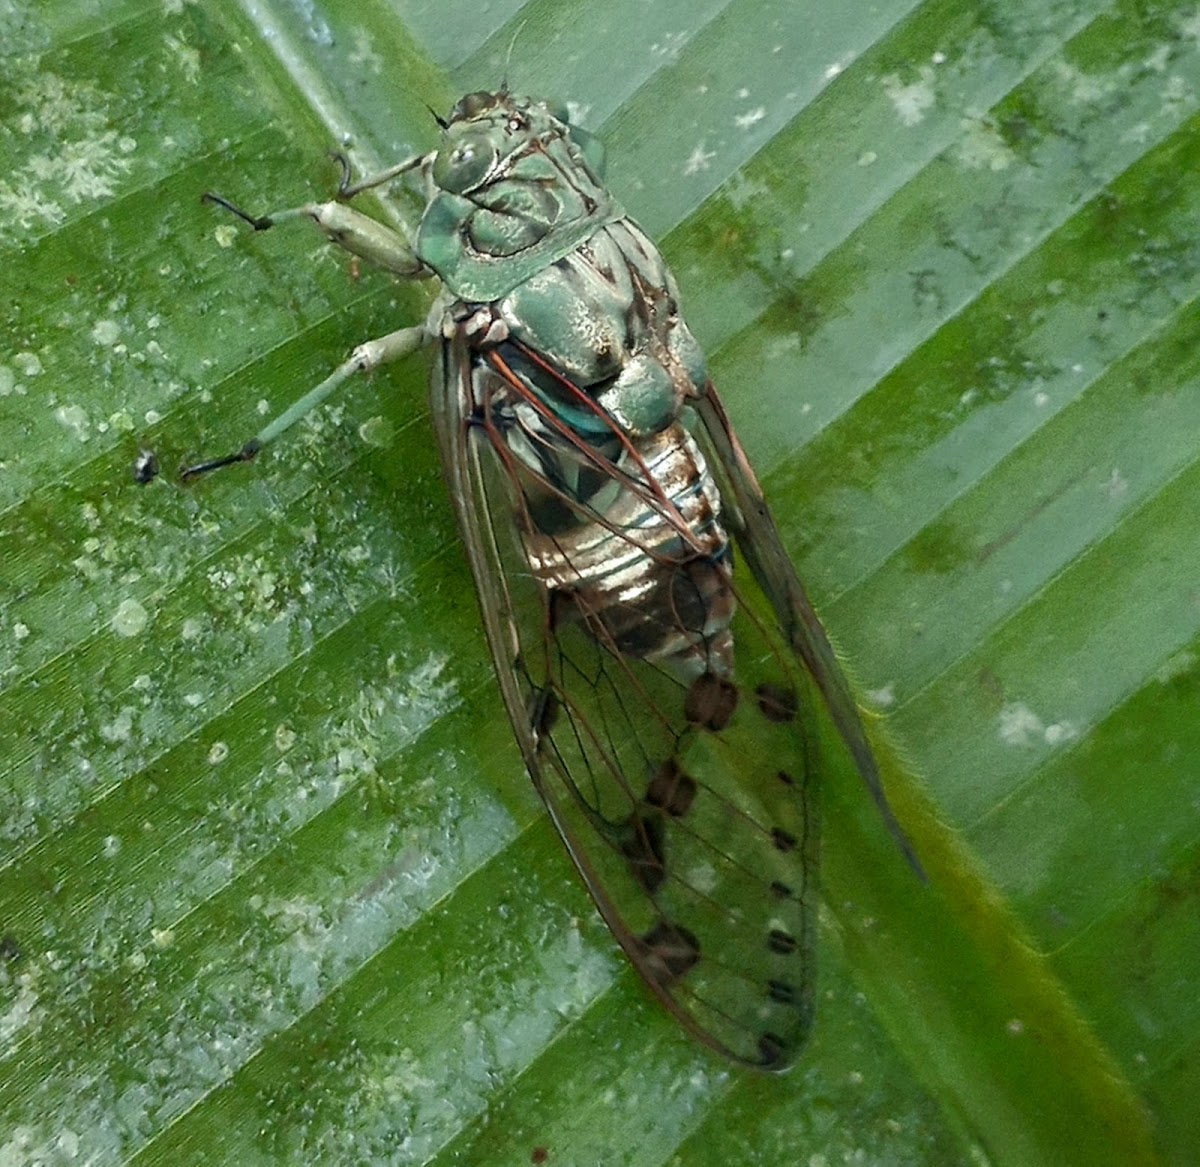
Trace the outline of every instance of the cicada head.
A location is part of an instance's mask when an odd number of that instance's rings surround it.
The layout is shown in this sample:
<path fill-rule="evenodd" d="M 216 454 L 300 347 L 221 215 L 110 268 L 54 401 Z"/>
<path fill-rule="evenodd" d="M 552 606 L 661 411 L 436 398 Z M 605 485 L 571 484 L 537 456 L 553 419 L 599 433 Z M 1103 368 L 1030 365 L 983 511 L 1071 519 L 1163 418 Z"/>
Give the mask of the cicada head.
<path fill-rule="evenodd" d="M 443 139 L 428 170 L 434 187 L 418 234 L 417 249 L 422 261 L 439 273 L 451 291 L 469 301 L 493 300 L 573 250 L 599 226 L 623 214 L 600 181 L 604 155 L 597 140 L 568 122 L 565 112 L 544 102 L 507 93 L 478 91 L 461 98 L 443 127 Z"/>

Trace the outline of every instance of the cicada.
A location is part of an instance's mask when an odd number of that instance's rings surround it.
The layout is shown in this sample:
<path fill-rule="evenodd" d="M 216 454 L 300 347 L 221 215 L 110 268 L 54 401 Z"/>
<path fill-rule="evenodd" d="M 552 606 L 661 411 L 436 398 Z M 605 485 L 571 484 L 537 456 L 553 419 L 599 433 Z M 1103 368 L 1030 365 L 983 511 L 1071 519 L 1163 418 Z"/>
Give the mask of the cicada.
<path fill-rule="evenodd" d="M 554 106 L 501 91 L 465 95 L 443 122 L 438 148 L 352 185 L 347 165 L 337 198 L 255 218 L 218 196 L 207 195 L 261 230 L 289 218 L 309 218 L 336 244 L 402 278 L 438 277 L 442 289 L 426 320 L 358 346 L 335 372 L 235 454 L 188 468 L 187 476 L 248 459 L 349 377 L 431 344 L 438 352 L 430 399 L 434 427 L 503 699 L 529 773 L 600 912 L 633 965 L 671 1012 L 702 1041 L 738 1063 L 777 1071 L 793 1062 L 812 1025 L 818 881 L 819 784 L 833 749 L 846 749 L 905 855 L 918 864 L 888 805 L 855 700 L 788 556 L 680 307 L 677 285 L 657 248 L 604 186 L 601 144 Z M 357 194 L 407 174 L 421 177 L 427 202 L 413 240 L 346 205 Z"/>

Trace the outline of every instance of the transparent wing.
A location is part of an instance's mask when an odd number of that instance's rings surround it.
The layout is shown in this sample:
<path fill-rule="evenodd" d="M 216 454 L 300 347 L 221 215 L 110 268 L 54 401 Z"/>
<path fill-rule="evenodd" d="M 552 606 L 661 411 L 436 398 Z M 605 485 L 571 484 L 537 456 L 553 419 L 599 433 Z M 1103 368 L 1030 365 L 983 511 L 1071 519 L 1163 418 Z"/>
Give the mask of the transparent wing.
<path fill-rule="evenodd" d="M 925 873 L 907 835 L 894 817 L 855 701 L 827 635 L 784 548 L 756 478 L 733 429 L 717 392 L 710 383 L 703 398 L 696 405 L 712 463 L 717 469 L 728 522 L 739 543 L 748 566 L 778 618 L 782 634 L 800 658 L 821 695 L 887 827 L 915 873 L 924 881 Z"/>
<path fill-rule="evenodd" d="M 745 1065 L 782 1070 L 793 1060 L 811 1028 L 819 834 L 817 788 L 823 750 L 818 703 L 829 706 L 855 754 L 855 739 L 841 725 L 854 708 L 826 641 L 791 572 L 765 510 L 738 522 L 740 537 L 765 543 L 733 566 L 735 670 L 727 677 L 706 670 L 690 677 L 641 655 L 635 641 L 615 635 L 622 613 L 590 611 L 581 597 L 539 583 L 531 569 L 524 532 L 547 529 L 547 505 L 581 511 L 609 536 L 606 554 L 642 556 L 641 525 L 623 526 L 602 509 L 588 510 L 560 475 L 539 479 L 536 456 L 518 460 L 512 452 L 520 442 L 546 440 L 533 431 L 513 436 L 523 423 L 510 407 L 515 395 L 566 443 L 577 442 L 578 475 L 606 476 L 656 515 L 678 525 L 677 549 L 655 548 L 655 569 L 669 580 L 681 631 L 704 623 L 694 541 L 670 497 L 653 487 L 614 431 L 615 455 L 598 452 L 604 443 L 580 443 L 502 363 L 474 362 L 462 336 L 446 344 L 433 388 L 433 412 L 448 481 L 475 580 L 502 693 L 531 775 L 607 924 L 645 980 L 682 1022 L 708 1044 Z M 717 402 L 705 423 L 741 512 L 760 497 Z M 530 514 L 530 498 L 543 499 L 539 515 Z"/>

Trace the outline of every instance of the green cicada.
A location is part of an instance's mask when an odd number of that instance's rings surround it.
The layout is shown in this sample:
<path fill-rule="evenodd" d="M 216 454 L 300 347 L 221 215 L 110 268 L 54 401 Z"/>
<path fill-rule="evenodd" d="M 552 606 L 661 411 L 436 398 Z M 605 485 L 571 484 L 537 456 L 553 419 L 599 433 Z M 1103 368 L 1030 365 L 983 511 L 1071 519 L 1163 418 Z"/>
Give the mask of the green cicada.
<path fill-rule="evenodd" d="M 812 1023 L 819 833 L 818 786 L 825 755 L 818 726 L 831 720 L 906 856 L 918 865 L 890 810 L 852 694 L 789 559 L 680 309 L 675 282 L 658 250 L 603 186 L 601 145 L 554 107 L 504 92 L 468 94 L 443 123 L 440 148 L 353 185 L 344 176 L 338 199 L 256 218 L 211 195 L 260 230 L 289 217 L 310 217 L 332 241 L 404 278 L 438 276 L 443 289 L 425 322 L 360 345 L 334 373 L 236 454 L 190 468 L 188 476 L 251 457 L 348 377 L 431 343 L 439 350 L 430 404 L 443 464 L 474 578 L 501 691 L 529 772 L 600 911 L 637 970 L 672 1012 L 706 1043 L 739 1063 L 779 1070 L 793 1061 Z M 350 197 L 408 172 L 421 175 L 428 199 L 414 243 L 346 205 Z"/>

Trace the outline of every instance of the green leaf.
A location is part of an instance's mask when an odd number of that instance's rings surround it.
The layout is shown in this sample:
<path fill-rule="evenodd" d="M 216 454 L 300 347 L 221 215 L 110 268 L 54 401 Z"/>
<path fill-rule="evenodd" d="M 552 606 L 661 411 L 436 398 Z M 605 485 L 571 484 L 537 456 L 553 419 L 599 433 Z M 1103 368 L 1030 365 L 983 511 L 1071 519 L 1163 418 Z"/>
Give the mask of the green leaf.
<path fill-rule="evenodd" d="M 639 0 L 305 5 L 23 3 L 0 10 L 0 305 L 0 1160 L 7 1162 L 773 1163 L 1189 1163 L 1200 1157 L 1196 770 L 1200 761 L 1200 314 L 1200 25 L 1194 4 L 711 1 L 648 5 Z M 340 147 L 362 172 L 436 145 L 433 110 L 506 78 L 514 89 L 559 98 L 607 143 L 614 193 L 662 244 L 733 420 L 769 494 L 782 533 L 870 708 L 894 800 L 931 876 L 919 884 L 848 777 L 828 784 L 819 1022 L 798 1070 L 777 1079 L 738 1073 L 698 1047 L 652 1002 L 599 921 L 541 811 L 503 717 L 430 437 L 421 356 L 348 390 L 252 465 L 182 487 L 176 466 L 234 449 L 365 339 L 422 318 L 430 292 L 360 268 L 300 226 L 255 235 L 199 199 L 210 188 L 261 214 L 332 192 Z M 413 223 L 420 200 L 399 188 L 374 208 L 393 223 Z M 140 487 L 131 470 L 140 449 L 156 450 L 165 473 Z"/>

